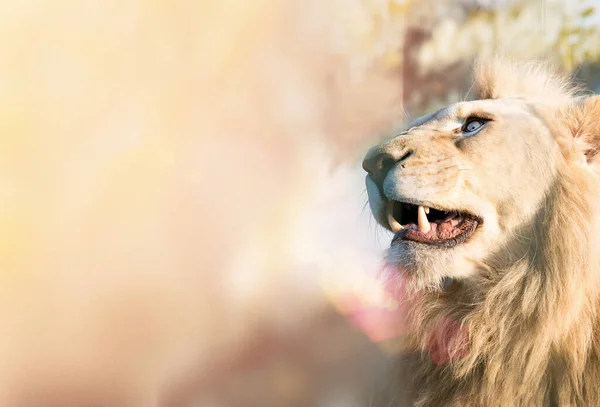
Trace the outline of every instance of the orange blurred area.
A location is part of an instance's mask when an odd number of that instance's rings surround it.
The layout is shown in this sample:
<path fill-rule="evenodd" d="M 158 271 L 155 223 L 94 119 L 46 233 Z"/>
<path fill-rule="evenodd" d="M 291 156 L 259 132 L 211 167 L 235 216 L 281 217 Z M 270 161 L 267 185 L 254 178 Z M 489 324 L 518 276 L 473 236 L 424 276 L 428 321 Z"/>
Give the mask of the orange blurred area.
<path fill-rule="evenodd" d="M 488 30 L 484 17 L 495 10 L 480 6 L 463 13 L 444 2 L 395 0 L 114 1 L 28 0 L 0 4 L 0 197 L 0 398 L 2 406 L 363 406 L 369 403 L 394 350 L 380 343 L 402 337 L 402 305 L 378 276 L 389 235 L 370 218 L 359 162 L 370 144 L 402 125 L 408 116 L 457 96 L 463 88 L 467 63 L 482 49 L 456 45 L 460 63 L 439 52 L 438 38 L 470 38 L 460 22 L 476 17 L 473 30 Z M 546 55 L 564 45 L 559 38 L 540 42 L 532 56 Z M 575 67 L 596 59 L 588 49 L 568 54 Z M 548 19 L 564 14 L 550 1 Z"/>
<path fill-rule="evenodd" d="M 371 104 L 352 102 L 366 91 L 389 103 L 395 93 L 382 78 L 354 78 L 345 63 L 352 51 L 343 42 L 335 49 L 336 33 L 328 25 L 342 4 L 323 7 L 320 2 L 189 2 L 24 2 L 2 5 L 0 121 L 1 182 L 1 275 L 0 396 L 6 406 L 99 406 L 280 405 L 315 402 L 331 396 L 328 385 L 360 385 L 365 373 L 315 380 L 314 375 L 366 361 L 375 369 L 378 350 L 333 310 L 318 277 L 343 259 L 346 248 L 335 243 L 325 257 L 322 246 L 354 229 L 360 213 L 361 181 L 339 193 L 356 194 L 357 210 L 345 210 L 352 223 L 341 230 L 328 230 L 329 204 L 341 195 L 328 193 L 332 148 L 341 151 L 360 142 L 359 130 L 382 124 L 384 115 Z M 355 350 L 364 354 L 354 361 Z"/>

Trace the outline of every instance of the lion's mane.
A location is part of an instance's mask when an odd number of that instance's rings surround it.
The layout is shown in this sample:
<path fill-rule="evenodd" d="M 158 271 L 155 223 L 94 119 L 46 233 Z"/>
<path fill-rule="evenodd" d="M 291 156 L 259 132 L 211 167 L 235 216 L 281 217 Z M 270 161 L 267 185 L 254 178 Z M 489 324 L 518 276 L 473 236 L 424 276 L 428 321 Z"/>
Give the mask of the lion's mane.
<path fill-rule="evenodd" d="M 455 319 L 465 329 L 468 351 L 465 356 L 442 366 L 435 365 L 424 351 L 418 350 L 401 360 L 402 366 L 410 375 L 408 388 L 416 406 L 546 406 L 555 405 L 600 406 L 600 329 L 599 322 L 600 226 L 598 222 L 600 211 L 600 154 L 600 100 L 593 96 L 583 96 L 567 77 L 555 73 L 545 65 L 536 63 L 521 64 L 495 59 L 477 64 L 474 75 L 478 99 L 524 98 L 529 108 L 554 135 L 561 150 L 558 174 L 533 219 L 512 235 L 505 247 L 490 248 L 492 255 L 478 265 L 479 274 L 465 282 L 461 290 L 451 291 L 420 290 L 410 295 L 411 317 L 414 331 L 411 340 L 416 349 L 424 349 L 432 329 L 443 318 Z M 543 165 L 549 157 L 530 157 Z M 463 344 L 457 343 L 449 350 L 456 353 Z"/>

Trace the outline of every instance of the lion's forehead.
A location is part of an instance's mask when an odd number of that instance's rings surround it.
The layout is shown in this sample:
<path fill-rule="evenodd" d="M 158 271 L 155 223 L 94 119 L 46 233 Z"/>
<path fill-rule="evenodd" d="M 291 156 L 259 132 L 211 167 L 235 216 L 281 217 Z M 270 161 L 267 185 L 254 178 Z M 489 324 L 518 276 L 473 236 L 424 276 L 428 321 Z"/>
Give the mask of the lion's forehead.
<path fill-rule="evenodd" d="M 446 106 L 434 112 L 421 116 L 409 124 L 408 129 L 416 127 L 425 126 L 434 128 L 444 131 L 452 130 L 460 126 L 469 116 L 484 112 L 491 115 L 500 115 L 513 113 L 517 110 L 524 110 L 524 101 L 520 98 L 504 98 L 500 99 L 490 99 L 469 101 L 465 101 Z"/>
<path fill-rule="evenodd" d="M 416 127 L 427 126 L 442 130 L 451 130 L 459 126 L 458 107 L 458 103 L 453 105 L 450 105 L 432 113 L 427 114 L 416 119 L 407 127 L 410 129 Z"/>

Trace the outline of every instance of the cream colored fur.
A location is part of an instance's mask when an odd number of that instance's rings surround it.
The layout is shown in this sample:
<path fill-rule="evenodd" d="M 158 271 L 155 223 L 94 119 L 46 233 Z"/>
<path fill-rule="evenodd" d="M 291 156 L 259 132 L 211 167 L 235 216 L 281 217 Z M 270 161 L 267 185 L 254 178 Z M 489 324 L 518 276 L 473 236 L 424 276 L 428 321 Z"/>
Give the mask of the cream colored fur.
<path fill-rule="evenodd" d="M 404 374 L 392 384 L 397 390 L 408 391 L 415 406 L 503 406 L 600 406 L 600 318 L 599 311 L 600 273 L 600 144 L 600 97 L 579 95 L 567 77 L 556 74 L 540 63 L 522 64 L 495 59 L 477 64 L 474 74 L 478 94 L 475 101 L 459 103 L 418 121 L 405 133 L 376 147 L 386 149 L 401 147 L 414 149 L 414 157 L 403 170 L 392 169 L 384 184 L 384 192 L 390 200 L 412 194 L 415 199 L 426 199 L 446 208 L 468 210 L 483 217 L 483 222 L 469 241 L 455 248 L 443 250 L 395 244 L 389 251 L 389 261 L 397 265 L 411 282 L 407 301 L 411 309 L 412 332 L 409 340 L 415 351 L 403 357 L 398 363 Z M 440 366 L 434 364 L 425 349 L 430 334 L 443 317 L 458 321 L 466 332 L 467 355 Z M 486 128 L 476 135 L 463 141 L 455 129 L 462 118 L 473 111 L 483 111 L 495 116 Z M 374 216 L 382 223 L 382 196 L 367 183 Z M 441 290 L 441 277 L 452 277 L 455 282 L 449 290 Z M 465 344 L 455 340 L 451 353 Z M 436 163 L 444 159 L 446 170 Z"/>

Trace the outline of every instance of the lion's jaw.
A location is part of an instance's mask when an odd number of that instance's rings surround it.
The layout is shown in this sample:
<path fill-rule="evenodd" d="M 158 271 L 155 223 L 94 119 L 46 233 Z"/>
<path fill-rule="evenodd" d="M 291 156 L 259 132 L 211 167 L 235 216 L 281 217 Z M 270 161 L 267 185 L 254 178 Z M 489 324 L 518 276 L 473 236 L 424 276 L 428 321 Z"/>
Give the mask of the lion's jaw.
<path fill-rule="evenodd" d="M 399 266 L 419 285 L 438 285 L 444 277 L 465 278 L 474 275 L 478 265 L 502 248 L 518 230 L 519 239 L 528 240 L 527 233 L 533 233 L 533 228 L 528 227 L 554 181 L 561 157 L 557 143 L 544 123 L 524 100 L 509 98 L 457 103 L 416 121 L 408 131 L 373 148 L 366 157 L 384 153 L 399 158 L 382 177 L 371 172 L 366 180 L 370 206 L 377 221 L 387 229 L 393 230 L 386 212 L 391 201 L 407 202 L 440 210 L 472 215 L 478 221 L 475 231 L 458 244 L 441 246 L 398 238 L 398 232 L 390 247 L 388 261 Z M 475 134 L 464 133 L 464 125 L 473 118 L 481 118 L 483 124 Z"/>

